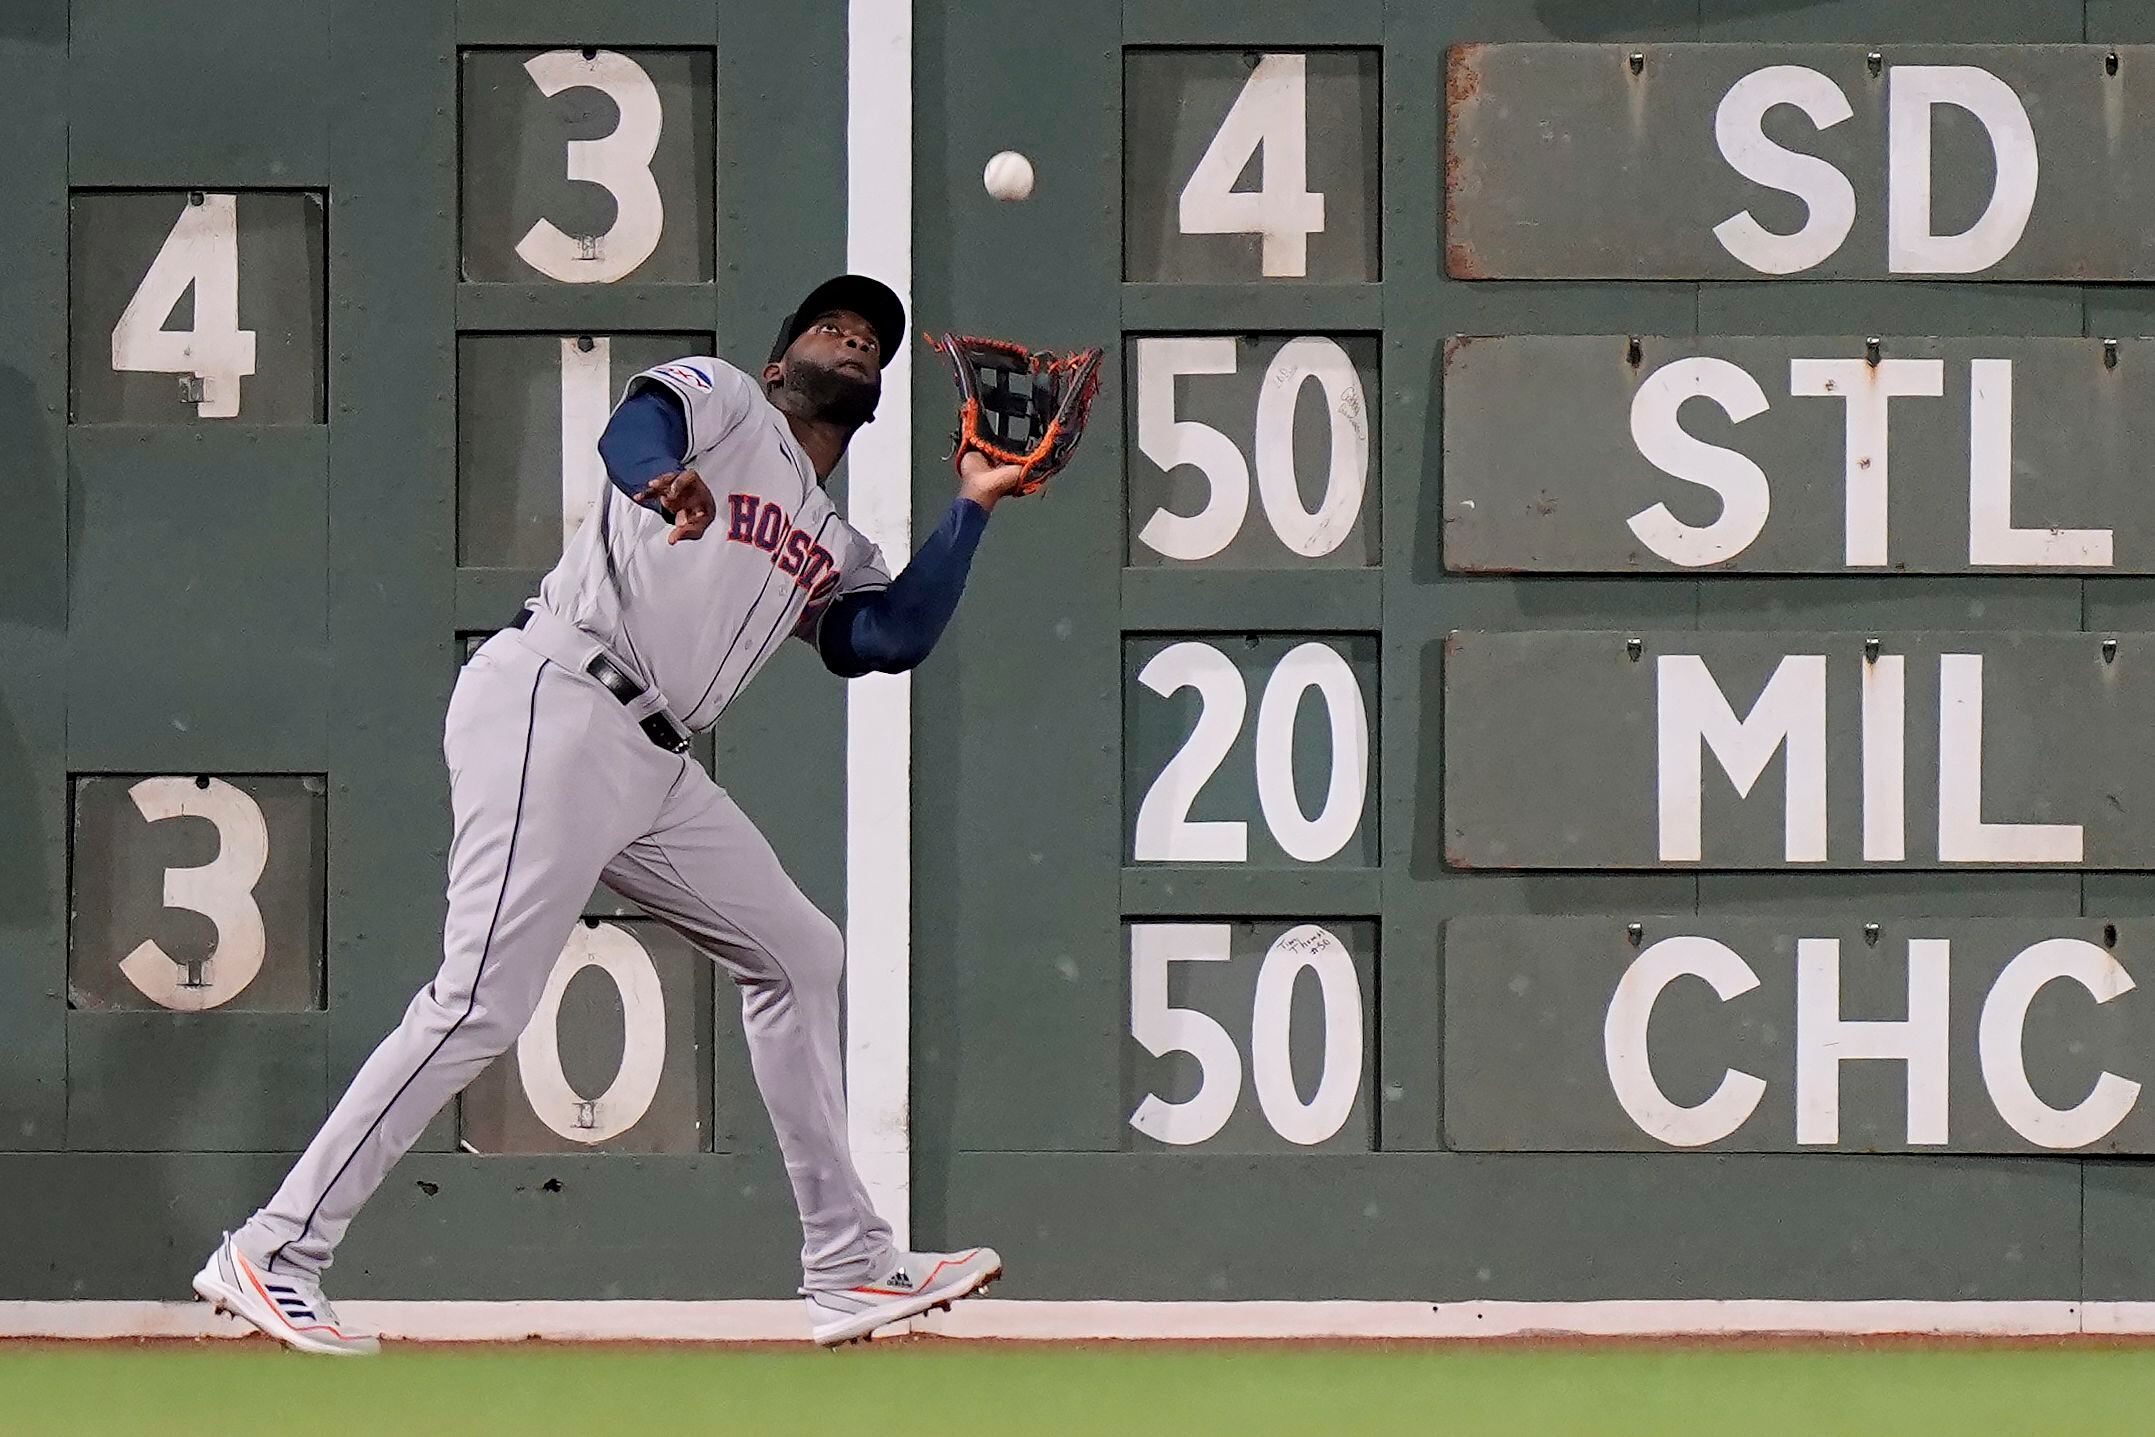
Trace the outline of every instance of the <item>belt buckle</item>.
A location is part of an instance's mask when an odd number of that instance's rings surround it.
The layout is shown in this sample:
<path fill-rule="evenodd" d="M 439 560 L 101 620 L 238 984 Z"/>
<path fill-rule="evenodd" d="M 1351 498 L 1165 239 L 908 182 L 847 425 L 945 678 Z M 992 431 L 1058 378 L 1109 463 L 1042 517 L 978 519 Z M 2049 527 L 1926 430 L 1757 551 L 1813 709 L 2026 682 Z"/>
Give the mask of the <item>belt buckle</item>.
<path fill-rule="evenodd" d="M 645 695 L 648 691 L 601 652 L 594 655 L 586 666 L 586 672 L 595 678 L 622 704 L 629 705 Z M 639 728 L 652 742 L 666 751 L 678 754 L 688 751 L 692 740 L 687 731 L 662 708 L 639 721 Z"/>
<path fill-rule="evenodd" d="M 647 716 L 640 725 L 648 737 L 665 750 L 677 754 L 686 752 L 691 744 L 691 737 L 686 731 L 672 721 L 669 715 L 661 711 Z"/>

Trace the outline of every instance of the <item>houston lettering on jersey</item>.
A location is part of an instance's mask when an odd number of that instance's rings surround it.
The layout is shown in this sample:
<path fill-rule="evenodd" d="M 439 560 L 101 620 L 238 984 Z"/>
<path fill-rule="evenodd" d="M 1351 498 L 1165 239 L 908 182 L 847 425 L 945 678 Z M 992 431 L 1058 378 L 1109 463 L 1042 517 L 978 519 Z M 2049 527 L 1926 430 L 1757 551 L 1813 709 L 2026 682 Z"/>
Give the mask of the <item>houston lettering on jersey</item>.
<path fill-rule="evenodd" d="M 779 571 L 792 577 L 797 586 L 808 592 L 811 605 L 825 600 L 840 578 L 833 555 L 814 540 L 808 532 L 793 527 L 785 508 L 750 494 L 736 493 L 727 495 L 729 521 L 727 541 L 749 545 L 770 555 Z"/>

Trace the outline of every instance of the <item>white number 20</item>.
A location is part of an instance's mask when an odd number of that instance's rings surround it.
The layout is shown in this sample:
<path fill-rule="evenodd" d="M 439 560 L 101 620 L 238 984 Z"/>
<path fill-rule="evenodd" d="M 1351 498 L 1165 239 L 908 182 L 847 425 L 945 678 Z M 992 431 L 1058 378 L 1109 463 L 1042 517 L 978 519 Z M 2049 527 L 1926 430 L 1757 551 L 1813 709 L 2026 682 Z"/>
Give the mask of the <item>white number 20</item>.
<path fill-rule="evenodd" d="M 1183 234 L 1255 233 L 1261 236 L 1261 273 L 1266 277 L 1292 278 L 1307 275 L 1307 236 L 1325 230 L 1325 196 L 1307 189 L 1306 55 L 1276 52 L 1261 58 L 1179 195 L 1178 225 Z M 1234 182 L 1261 146 L 1260 188 L 1253 192 L 1235 192 Z"/>
<path fill-rule="evenodd" d="M 1342 850 L 1358 828 L 1367 790 L 1369 739 L 1366 705 L 1352 668 L 1335 649 L 1313 640 L 1288 651 L 1269 676 L 1260 703 L 1255 738 L 1255 766 L 1259 803 L 1268 829 L 1284 853 L 1303 862 L 1323 861 Z M 1139 683 L 1165 698 L 1186 687 L 1198 690 L 1201 711 L 1190 735 L 1148 788 L 1135 821 L 1133 853 L 1136 860 L 1186 862 L 1244 862 L 1247 857 L 1247 826 L 1242 820 L 1193 822 L 1187 817 L 1197 795 L 1217 770 L 1240 731 L 1248 699 L 1240 670 L 1218 649 L 1204 642 L 1184 641 L 1160 650 L 1138 674 Z M 1292 750 L 1295 722 L 1306 692 L 1314 687 L 1323 698 L 1329 722 L 1332 766 L 1323 806 L 1314 818 L 1306 816 L 1294 783 Z"/>
<path fill-rule="evenodd" d="M 232 418 L 240 414 L 240 379 L 256 372 L 256 333 L 238 328 L 238 253 L 235 194 L 212 194 L 185 206 L 111 334 L 111 366 L 115 371 L 165 373 L 195 376 L 201 386 L 188 394 L 201 418 Z M 190 288 L 194 289 L 193 328 L 185 331 L 164 329 L 164 323 Z"/>
<path fill-rule="evenodd" d="M 1347 949 L 1328 929 L 1303 923 L 1278 936 L 1263 957 L 1256 979 L 1249 1064 L 1261 1111 L 1277 1135 L 1300 1146 L 1321 1143 L 1338 1132 L 1352 1111 L 1359 1090 L 1363 1056 L 1363 1009 L 1358 977 Z M 1162 1143 L 1181 1146 L 1203 1143 L 1219 1133 L 1233 1114 L 1242 1090 L 1243 1064 L 1235 1041 L 1220 1022 L 1199 1010 L 1168 1003 L 1169 965 L 1178 962 L 1231 962 L 1231 930 L 1229 924 L 1135 924 L 1131 929 L 1131 1035 L 1156 1058 L 1178 1050 L 1196 1057 L 1201 1075 L 1196 1094 L 1183 1102 L 1168 1102 L 1149 1092 L 1130 1116 L 1130 1126 Z M 1320 984 L 1324 1021 L 1323 1068 L 1313 1096 L 1305 1103 L 1294 1084 L 1290 1038 L 1293 990 L 1303 971 L 1313 971 Z"/>

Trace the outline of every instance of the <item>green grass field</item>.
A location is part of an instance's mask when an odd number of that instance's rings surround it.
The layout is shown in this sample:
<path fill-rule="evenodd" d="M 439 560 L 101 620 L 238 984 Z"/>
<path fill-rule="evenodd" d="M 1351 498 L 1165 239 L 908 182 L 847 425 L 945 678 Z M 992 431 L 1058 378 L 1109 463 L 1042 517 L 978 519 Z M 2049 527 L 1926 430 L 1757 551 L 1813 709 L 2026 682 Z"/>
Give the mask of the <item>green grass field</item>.
<path fill-rule="evenodd" d="M 0 1431 L 9 1434 L 344 1434 L 717 1433 L 1113 1434 L 1426 1433 L 1457 1437 L 1577 1434 L 1581 1437 L 1886 1437 L 1890 1434 L 2134 1434 L 2155 1431 L 2155 1349 L 2025 1346 L 1941 1349 L 1841 1346 L 1775 1350 L 1633 1346 L 1603 1349 L 1392 1346 L 969 1346 L 925 1341 L 846 1351 L 504 1347 L 392 1349 L 373 1361 L 310 1360 L 254 1342 L 196 1344 L 0 1345 Z"/>

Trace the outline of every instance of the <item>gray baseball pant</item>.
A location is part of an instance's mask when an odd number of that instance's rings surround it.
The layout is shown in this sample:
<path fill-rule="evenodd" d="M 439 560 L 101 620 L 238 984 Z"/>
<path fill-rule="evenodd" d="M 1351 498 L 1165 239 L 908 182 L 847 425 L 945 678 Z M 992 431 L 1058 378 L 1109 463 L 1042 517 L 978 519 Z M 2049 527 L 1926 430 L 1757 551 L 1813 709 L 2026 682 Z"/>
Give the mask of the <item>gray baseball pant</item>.
<path fill-rule="evenodd" d="M 879 1276 L 891 1259 L 891 1230 L 876 1214 L 850 1157 L 840 1041 L 841 934 L 799 891 L 753 824 L 698 764 L 647 739 L 631 711 L 581 668 L 597 644 L 541 610 L 527 630 L 498 633 L 464 667 L 448 710 L 444 741 L 454 814 L 443 966 L 367 1061 L 274 1197 L 239 1232 L 239 1247 L 275 1269 L 320 1273 L 358 1210 L 433 1116 L 521 1035 L 588 896 L 599 880 L 673 928 L 721 965 L 740 987 L 751 1064 L 788 1170 L 804 1231 L 804 1285 L 840 1288 Z"/>

